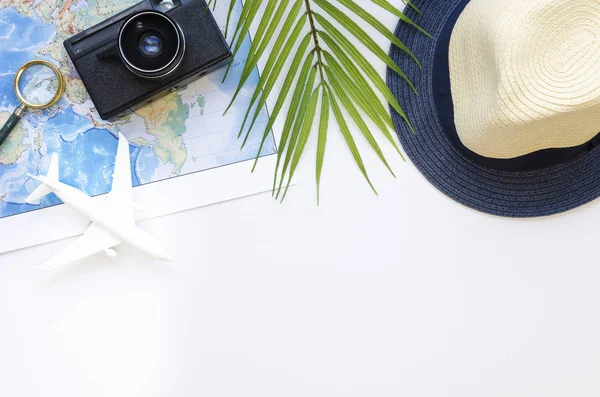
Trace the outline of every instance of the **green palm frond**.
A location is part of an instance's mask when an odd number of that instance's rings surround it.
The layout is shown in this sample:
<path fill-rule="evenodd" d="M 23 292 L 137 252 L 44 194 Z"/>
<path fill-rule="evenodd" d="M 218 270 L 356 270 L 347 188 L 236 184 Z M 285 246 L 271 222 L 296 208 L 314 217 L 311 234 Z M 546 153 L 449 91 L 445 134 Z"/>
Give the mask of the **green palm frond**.
<path fill-rule="evenodd" d="M 264 105 L 280 77 L 284 81 L 264 131 L 253 169 L 254 170 L 265 142 L 285 103 L 289 102 L 280 143 L 273 185 L 274 197 L 284 199 L 314 126 L 318 130 L 317 161 L 316 167 L 317 201 L 319 201 L 321 175 L 323 170 L 330 114 L 337 123 L 358 167 L 375 193 L 354 138 L 348 126 L 344 111 L 357 126 L 360 132 L 385 166 L 394 175 L 375 137 L 367 124 L 367 120 L 373 123 L 386 140 L 402 155 L 394 136 L 394 127 L 391 116 L 384 103 L 380 99 L 380 94 L 413 130 L 409 121 L 384 80 L 364 55 L 365 48 L 406 81 L 416 95 L 416 89 L 403 72 L 362 27 L 370 26 L 404 52 L 420 66 L 418 59 L 391 31 L 354 0 L 246 0 L 235 28 L 228 26 L 234 9 L 235 0 L 231 0 L 228 12 L 226 36 L 233 30 L 230 40 L 233 54 L 237 54 L 252 25 L 256 26 L 256 32 L 234 96 L 226 111 L 231 107 L 260 60 L 264 60 L 264 70 L 254 91 L 238 135 L 244 147 Z M 371 2 L 382 9 L 398 17 L 426 36 L 432 37 L 410 19 L 389 0 L 361 0 Z M 401 0 L 402 3 L 420 12 L 411 2 Z M 210 0 L 207 5 L 214 8 L 218 0 Z M 353 43 L 360 43 L 360 49 Z"/>

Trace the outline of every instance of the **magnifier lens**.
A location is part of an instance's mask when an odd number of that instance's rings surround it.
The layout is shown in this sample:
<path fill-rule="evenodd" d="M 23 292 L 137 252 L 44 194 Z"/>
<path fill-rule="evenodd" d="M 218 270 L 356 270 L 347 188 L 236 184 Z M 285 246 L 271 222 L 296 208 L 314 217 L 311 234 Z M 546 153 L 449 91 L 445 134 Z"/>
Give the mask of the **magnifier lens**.
<path fill-rule="evenodd" d="M 35 64 L 28 67 L 21 75 L 18 82 L 18 88 L 24 99 L 32 105 L 41 106 L 51 103 L 57 94 L 60 88 L 59 78 L 51 68 L 46 65 Z"/>
<path fill-rule="evenodd" d="M 6 121 L 0 128 L 0 145 L 4 142 L 11 132 L 17 125 L 22 116 L 23 112 L 27 109 L 42 109 L 57 103 L 64 92 L 65 88 L 65 81 L 60 71 L 57 67 L 45 60 L 36 59 L 28 62 L 21 66 L 15 75 L 14 84 L 15 93 L 18 99 L 21 104 L 17 107 Z"/>

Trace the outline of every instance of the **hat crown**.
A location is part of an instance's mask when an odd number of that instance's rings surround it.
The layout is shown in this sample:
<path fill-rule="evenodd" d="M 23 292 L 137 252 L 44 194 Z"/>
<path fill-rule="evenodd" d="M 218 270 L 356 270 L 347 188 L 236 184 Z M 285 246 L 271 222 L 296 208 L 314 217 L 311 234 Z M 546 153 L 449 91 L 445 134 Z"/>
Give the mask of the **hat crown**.
<path fill-rule="evenodd" d="M 455 122 L 458 134 L 464 145 L 478 154 L 493 158 L 513 158 L 544 149 L 577 146 L 590 140 L 600 132 L 600 0 L 472 0 L 460 16 L 452 34 L 449 55 L 450 76 L 455 112 Z"/>

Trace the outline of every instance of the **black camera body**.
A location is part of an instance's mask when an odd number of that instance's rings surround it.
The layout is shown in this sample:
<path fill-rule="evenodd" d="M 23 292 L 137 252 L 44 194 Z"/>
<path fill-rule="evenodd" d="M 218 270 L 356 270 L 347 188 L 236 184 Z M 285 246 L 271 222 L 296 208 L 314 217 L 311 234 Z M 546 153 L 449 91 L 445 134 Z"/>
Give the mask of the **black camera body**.
<path fill-rule="evenodd" d="M 128 113 L 186 85 L 203 76 L 227 64 L 231 56 L 231 51 L 204 0 L 146 0 L 66 40 L 64 45 L 100 116 L 108 120 Z"/>

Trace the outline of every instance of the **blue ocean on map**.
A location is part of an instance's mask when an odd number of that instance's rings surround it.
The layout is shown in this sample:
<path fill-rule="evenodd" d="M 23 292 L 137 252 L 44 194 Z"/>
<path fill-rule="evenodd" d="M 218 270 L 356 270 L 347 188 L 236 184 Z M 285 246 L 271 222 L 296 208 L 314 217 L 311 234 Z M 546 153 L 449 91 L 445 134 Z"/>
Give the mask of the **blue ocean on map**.
<path fill-rule="evenodd" d="M 0 9 L 0 35 L 2 54 L 0 58 L 0 90 L 1 96 L 0 105 L 2 108 L 9 107 L 15 107 L 19 105 L 17 98 L 13 94 L 13 84 L 14 74 L 22 64 L 36 57 L 36 51 L 49 41 L 53 35 L 53 27 L 46 25 L 38 18 L 30 18 L 22 15 L 11 8 Z M 27 34 L 22 34 L 20 27 L 27 26 Z M 49 33 L 47 37 L 43 37 L 43 32 Z"/>
<path fill-rule="evenodd" d="M 112 171 L 117 144 L 117 136 L 105 129 L 96 129 L 88 118 L 74 113 L 69 107 L 61 111 L 51 115 L 43 111 L 41 117 L 31 117 L 29 121 L 33 128 L 43 128 L 44 138 L 49 153 L 58 153 L 60 159 L 61 181 L 79 188 L 92 196 L 110 191 Z M 54 34 L 54 27 L 45 25 L 38 17 L 30 18 L 22 15 L 10 8 L 0 10 L 0 36 L 4 42 L 0 66 L 0 91 L 2 95 L 1 108 L 13 108 L 19 105 L 18 99 L 13 94 L 14 73 L 26 61 L 36 58 L 36 51 L 50 40 Z M 39 151 L 28 150 L 22 154 L 20 161 L 7 165 L 0 165 L 0 172 L 4 184 L 10 184 L 10 193 L 0 203 L 0 216 L 12 215 L 30 210 L 35 206 L 10 202 L 10 197 L 26 198 L 35 182 L 22 184 L 26 172 L 36 173 L 43 160 Z M 59 199 L 52 194 L 42 199 L 41 207 L 60 203 Z M 132 165 L 140 149 L 132 147 Z M 134 185 L 140 184 L 133 172 Z"/>
<path fill-rule="evenodd" d="M 85 94 L 75 101 L 67 95 L 52 109 L 26 113 L 21 121 L 18 142 L 0 147 L 0 218 L 59 204 L 59 199 L 52 194 L 44 197 L 38 206 L 25 204 L 24 200 L 38 183 L 26 174 L 45 174 L 51 153 L 59 154 L 60 181 L 81 189 L 90 195 L 104 194 L 110 190 L 119 133 L 123 133 L 131 142 L 130 149 L 133 186 L 251 159 L 255 156 L 262 131 L 253 132 L 246 148 L 242 152 L 236 139 L 239 122 L 231 117 L 241 118 L 244 113 L 238 111 L 225 122 L 214 116 L 222 113 L 237 83 L 235 75 L 241 73 L 245 55 L 241 55 L 234 63 L 227 85 L 221 86 L 220 81 L 223 75 L 218 72 L 191 86 L 163 103 L 156 101 L 156 112 L 172 115 L 179 120 L 191 121 L 175 126 L 168 119 L 150 131 L 145 126 L 147 115 L 142 112 L 116 124 L 109 123 L 100 119 L 93 109 L 93 105 Z M 96 23 L 105 18 L 106 6 L 94 1 L 73 1 L 72 5 L 61 0 L 47 4 L 47 10 L 17 9 L 26 5 L 17 2 L 0 9 L 0 115 L 4 121 L 19 104 L 13 90 L 14 75 L 20 66 L 31 59 L 42 58 L 70 69 L 62 71 L 70 77 L 78 78 L 75 71 L 71 69 L 62 45 L 63 37 L 58 38 L 56 15 L 63 3 L 71 6 L 66 10 L 87 23 Z M 267 141 L 261 156 L 277 153 L 272 135 Z M 59 60 L 55 52 L 41 50 L 56 43 L 62 52 Z M 217 8 L 215 16 L 222 26 L 225 14 Z M 255 84 L 258 75 L 256 70 L 247 84 Z M 246 54 L 250 44 L 249 37 L 244 45 Z M 228 4 L 219 5 L 227 10 Z M 229 130 L 223 130 L 223 125 L 227 125 Z"/>

